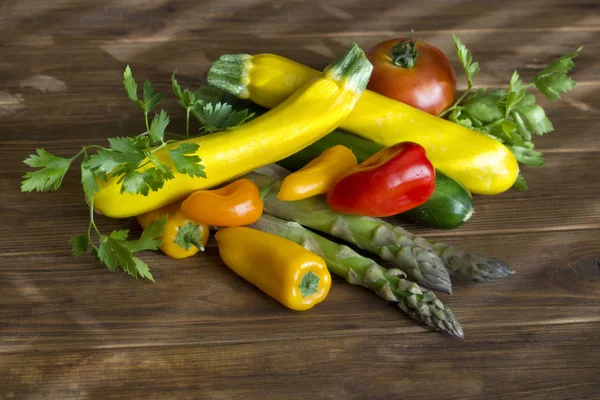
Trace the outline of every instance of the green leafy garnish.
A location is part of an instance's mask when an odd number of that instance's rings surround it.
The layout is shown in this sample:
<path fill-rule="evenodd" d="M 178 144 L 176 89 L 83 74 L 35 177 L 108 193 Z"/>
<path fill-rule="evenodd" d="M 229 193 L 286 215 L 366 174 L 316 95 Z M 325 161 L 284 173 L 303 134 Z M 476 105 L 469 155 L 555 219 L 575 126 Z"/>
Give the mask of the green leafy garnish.
<path fill-rule="evenodd" d="M 180 173 L 187 174 L 192 177 L 201 177 L 206 178 L 206 174 L 204 170 L 204 166 L 200 164 L 201 160 L 200 157 L 195 154 L 199 147 L 199 145 L 192 143 L 182 143 L 177 148 L 168 150 L 170 156 L 176 168 Z"/>
<path fill-rule="evenodd" d="M 546 67 L 535 77 L 532 83 L 524 84 L 517 72 L 513 73 L 507 90 L 500 90 L 489 92 L 483 88 L 472 94 L 473 80 L 479 71 L 478 63 L 472 61 L 472 55 L 459 38 L 453 35 L 457 56 L 465 72 L 467 80 L 467 90 L 453 106 L 443 112 L 440 116 L 448 115 L 449 120 L 474 130 L 479 131 L 503 143 L 510 149 L 521 164 L 532 166 L 541 166 L 545 163 L 542 153 L 534 150 L 533 136 L 551 132 L 553 128 L 542 107 L 536 104 L 535 96 L 527 91 L 534 86 L 547 98 L 552 101 L 560 99 L 560 95 L 575 87 L 575 81 L 566 75 L 574 65 L 573 60 L 583 48 L 578 48 L 575 52 L 563 56 Z M 527 190 L 527 183 L 520 173 L 514 187 L 519 190 Z"/>
<path fill-rule="evenodd" d="M 149 80 L 146 80 L 143 86 L 143 101 L 139 100 L 137 92 L 137 84 L 133 77 L 130 67 L 128 64 L 124 72 L 124 86 L 129 99 L 138 105 L 145 115 L 146 130 L 149 131 L 148 116 L 151 111 L 163 98 L 163 93 L 155 93 L 153 88 Z"/>
<path fill-rule="evenodd" d="M 230 104 L 218 102 L 220 103 L 209 103 L 195 108 L 195 115 L 202 125 L 205 132 L 212 132 L 236 128 L 241 125 L 254 115 L 247 110 L 235 111 Z"/>
<path fill-rule="evenodd" d="M 189 136 L 189 117 L 191 112 L 202 126 L 202 130 L 207 133 L 224 130 L 233 129 L 241 125 L 255 115 L 247 109 L 239 110 L 234 110 L 233 106 L 221 101 L 225 96 L 225 92 L 220 89 L 205 85 L 193 92 L 187 89 L 182 89 L 174 74 L 171 78 L 173 91 L 177 97 L 179 105 L 186 110 L 186 136 Z"/>
<path fill-rule="evenodd" d="M 459 60 L 465 72 L 467 80 L 468 87 L 468 91 L 472 90 L 473 84 L 473 80 L 480 70 L 478 62 L 472 62 L 472 54 L 456 35 L 453 34 L 453 40 L 455 45 L 455 49 Z"/>
<path fill-rule="evenodd" d="M 37 155 L 31 155 L 23 162 L 32 167 L 41 169 L 31 172 L 27 172 L 22 182 L 21 189 L 24 192 L 39 191 L 55 191 L 59 189 L 63 179 L 72 162 L 77 156 L 70 158 L 62 158 L 51 154 L 43 149 L 36 149 Z"/>
<path fill-rule="evenodd" d="M 534 85 L 551 101 L 560 100 L 561 94 L 565 93 L 576 86 L 576 82 L 566 74 L 575 66 L 573 60 L 583 48 L 581 45 L 575 52 L 564 55 L 543 69 L 533 80 Z"/>
<path fill-rule="evenodd" d="M 186 222 L 185 224 L 179 227 L 175 240 L 175 243 L 187 251 L 192 247 L 197 247 L 200 251 L 204 251 L 204 247 L 201 242 L 201 227 L 197 224 L 190 222 Z"/>
<path fill-rule="evenodd" d="M 146 131 L 136 136 L 108 138 L 108 147 L 95 145 L 85 146 L 77 154 L 70 158 L 57 157 L 43 149 L 38 149 L 24 161 L 28 165 L 38 169 L 24 174 L 21 188 L 22 192 L 41 191 L 54 191 L 59 189 L 65 175 L 75 159 L 82 157 L 80 167 L 82 187 L 90 209 L 88 231 L 69 240 L 74 256 L 81 256 L 91 248 L 92 254 L 112 271 L 121 269 L 133 276 L 154 280 L 148 266 L 134 254 L 144 250 L 156 250 L 161 244 L 167 216 L 155 221 L 145 229 L 139 239 L 128 239 L 129 232 L 125 230 L 116 230 L 107 235 L 99 231 L 94 220 L 94 197 L 99 188 L 98 181 L 107 181 L 109 176 L 120 184 L 120 193 L 148 195 L 152 191 L 160 190 L 168 180 L 174 179 L 174 170 L 194 178 L 206 178 L 205 169 L 197 153 L 199 144 L 184 142 L 174 148 L 174 140 L 167 137 L 189 137 L 189 113 L 199 110 L 206 119 L 205 131 L 211 132 L 217 129 L 230 129 L 240 125 L 249 117 L 248 112 L 234 112 L 228 104 L 218 102 L 224 97 L 224 92 L 206 85 L 195 91 L 182 90 L 173 74 L 172 86 L 180 104 L 187 110 L 186 136 L 165 131 L 171 119 L 163 109 L 154 116 L 150 124 L 149 115 L 164 97 L 161 93 L 156 93 L 149 81 L 144 82 L 142 100 L 137 95 L 138 86 L 128 65 L 124 72 L 123 82 L 127 95 L 144 113 Z M 186 249 L 193 245 L 202 249 L 200 226 L 190 223 L 180 228 L 176 242 Z M 174 168 L 156 153 L 164 148 L 170 158 Z M 95 243 L 92 239 L 92 235 L 98 239 Z"/>

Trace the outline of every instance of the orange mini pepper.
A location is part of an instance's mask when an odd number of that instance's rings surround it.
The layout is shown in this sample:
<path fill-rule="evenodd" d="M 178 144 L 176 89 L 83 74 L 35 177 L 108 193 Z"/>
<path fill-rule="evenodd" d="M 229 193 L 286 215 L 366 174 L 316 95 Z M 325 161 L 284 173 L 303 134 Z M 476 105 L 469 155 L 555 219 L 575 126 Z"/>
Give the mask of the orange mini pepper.
<path fill-rule="evenodd" d="M 336 145 L 324 151 L 317 157 L 312 160 L 301 169 L 287 176 L 283 181 L 278 195 L 278 199 L 284 201 L 294 201 L 303 199 L 321 194 L 327 193 L 335 184 L 342 177 L 351 169 L 357 165 L 357 161 L 356 157 L 352 151 L 346 147 L 341 145 Z"/>
<path fill-rule="evenodd" d="M 188 217 L 197 222 L 215 226 L 238 226 L 247 225 L 255 222 L 259 219 L 263 212 L 263 203 L 258 189 L 254 183 L 247 179 L 239 179 L 221 188 L 213 190 L 201 190 L 193 193 L 181 204 L 181 209 Z"/>
<path fill-rule="evenodd" d="M 324 259 L 309 251 L 300 245 L 285 238 L 272 234 L 245 227 L 230 227 L 219 230 L 215 235 L 221 257 L 226 265 L 236 273 L 288 308 L 299 311 L 307 310 L 325 299 L 330 289 L 331 283 L 331 277 Z"/>
<path fill-rule="evenodd" d="M 209 226 L 205 224 L 200 224 L 193 221 L 182 212 L 180 206 L 182 204 L 178 202 L 144 214 L 137 216 L 138 221 L 144 229 L 154 221 L 168 213 L 168 217 L 164 232 L 162 236 L 163 241 L 160 248 L 164 253 L 173 258 L 179 259 L 189 257 L 194 255 L 200 250 L 204 250 L 204 245 L 207 243 L 209 235 Z"/>

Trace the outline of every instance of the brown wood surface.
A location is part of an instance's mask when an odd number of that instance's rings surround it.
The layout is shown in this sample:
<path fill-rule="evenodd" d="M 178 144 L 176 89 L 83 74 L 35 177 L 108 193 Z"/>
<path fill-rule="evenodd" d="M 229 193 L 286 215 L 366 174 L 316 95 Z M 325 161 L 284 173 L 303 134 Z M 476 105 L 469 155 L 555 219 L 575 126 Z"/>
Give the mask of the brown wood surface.
<path fill-rule="evenodd" d="M 595 0 L 415 1 L 324 1 L 6 0 L 0 2 L 0 363 L 0 399 L 600 399 L 600 103 L 600 6 Z M 27 169 L 21 161 L 38 146 L 66 157 L 85 143 L 102 143 L 106 137 L 139 133 L 142 124 L 141 113 L 127 99 L 121 85 L 123 67 L 130 63 L 138 80 L 148 78 L 169 97 L 164 106 L 175 116 L 181 116 L 170 92 L 170 74 L 177 68 L 181 83 L 194 87 L 202 83 L 209 64 L 224 52 L 275 52 L 320 69 L 354 40 L 365 48 L 414 28 L 419 36 L 453 55 L 450 32 L 458 34 L 482 64 L 476 86 L 503 87 L 515 68 L 527 79 L 555 57 L 585 45 L 573 75 L 580 85 L 561 102 L 543 102 L 556 131 L 536 141 L 548 158 L 545 168 L 524 168 L 531 190 L 476 198 L 476 214 L 464 228 L 446 233 L 407 224 L 414 232 L 503 258 L 518 272 L 508 280 L 486 286 L 456 281 L 453 296 L 441 296 L 462 322 L 467 337 L 462 342 L 425 329 L 369 292 L 336 279 L 327 301 L 307 313 L 289 311 L 232 273 L 221 262 L 213 241 L 204 254 L 178 262 L 158 253 L 143 254 L 158 283 L 136 281 L 122 273 L 111 273 L 88 256 L 73 259 L 67 240 L 87 227 L 87 212 L 76 172 L 69 173 L 60 192 L 48 194 L 21 194 L 19 180 Z M 126 227 L 138 232 L 135 221 L 98 220 L 104 230 Z"/>

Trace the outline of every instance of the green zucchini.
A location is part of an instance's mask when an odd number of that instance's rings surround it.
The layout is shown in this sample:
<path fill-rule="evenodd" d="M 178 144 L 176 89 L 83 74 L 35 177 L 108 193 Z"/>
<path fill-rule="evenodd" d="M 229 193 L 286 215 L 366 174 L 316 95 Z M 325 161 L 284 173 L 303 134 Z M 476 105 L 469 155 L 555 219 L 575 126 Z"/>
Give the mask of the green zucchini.
<path fill-rule="evenodd" d="M 410 220 L 431 227 L 441 229 L 454 229 L 464 224 L 473 214 L 472 196 L 462 184 L 453 180 L 436 169 L 436 187 L 434 193 L 426 203 L 400 215 Z M 344 145 L 353 151 L 359 163 L 386 147 L 342 131 L 336 130 L 306 148 L 287 158 L 277 163 L 292 171 L 300 169 L 311 160 L 318 156 L 325 150 L 336 145 Z"/>

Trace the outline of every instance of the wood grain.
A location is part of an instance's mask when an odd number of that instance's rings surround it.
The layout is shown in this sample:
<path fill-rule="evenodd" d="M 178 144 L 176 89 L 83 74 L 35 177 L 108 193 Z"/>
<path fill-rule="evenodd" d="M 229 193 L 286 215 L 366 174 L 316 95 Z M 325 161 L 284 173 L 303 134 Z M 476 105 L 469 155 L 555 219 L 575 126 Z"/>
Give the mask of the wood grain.
<path fill-rule="evenodd" d="M 404 2 L 351 0 L 270 2 L 224 0 L 200 2 L 185 0 L 87 1 L 71 0 L 6 0 L 0 3 L 0 390 L 0 399 L 408 399 L 600 399 L 600 197 L 599 162 L 600 86 L 600 4 L 591 0 L 547 0 L 488 2 L 465 0 Z M 453 232 L 434 231 L 393 218 L 414 232 L 473 251 L 479 251 L 502 258 L 518 272 L 503 282 L 483 285 L 454 281 L 454 296 L 440 296 L 462 322 L 467 337 L 461 342 L 423 328 L 364 288 L 352 287 L 336 277 L 328 300 L 306 314 L 289 311 L 228 270 L 219 259 L 215 243 L 211 241 L 204 254 L 177 262 L 159 253 L 143 253 L 158 283 L 136 281 L 122 273 L 111 273 L 88 256 L 72 258 L 67 240 L 87 227 L 87 212 L 76 171 L 69 172 L 59 193 L 21 194 L 18 185 L 27 168 L 21 161 L 38 146 L 65 156 L 76 152 L 82 144 L 103 142 L 108 137 L 142 132 L 141 112 L 125 98 L 121 83 L 124 66 L 130 63 L 138 80 L 149 78 L 168 98 L 163 107 L 173 116 L 173 130 L 182 129 L 182 114 L 170 95 L 169 76 L 177 69 L 180 82 L 192 88 L 202 84 L 210 63 L 223 53 L 278 53 L 319 69 L 354 41 L 365 48 L 392 36 L 402 35 L 412 28 L 422 38 L 453 54 L 450 32 L 458 34 L 482 65 L 476 86 L 504 87 L 515 68 L 527 80 L 555 57 L 585 45 L 572 76 L 580 83 L 562 102 L 543 103 L 556 131 L 535 141 L 546 156 L 546 167 L 523 169 L 531 190 L 475 198 L 476 213 L 466 226 Z M 101 229 L 127 228 L 138 234 L 136 221 L 97 218 Z"/>

